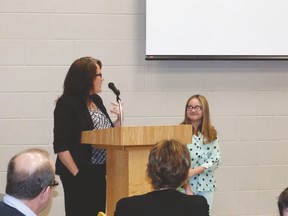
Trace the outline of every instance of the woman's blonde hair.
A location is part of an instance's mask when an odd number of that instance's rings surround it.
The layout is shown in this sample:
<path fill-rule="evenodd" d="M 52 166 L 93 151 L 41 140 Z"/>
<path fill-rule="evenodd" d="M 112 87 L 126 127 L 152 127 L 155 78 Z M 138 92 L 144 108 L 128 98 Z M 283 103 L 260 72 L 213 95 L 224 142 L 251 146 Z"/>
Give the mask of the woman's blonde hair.
<path fill-rule="evenodd" d="M 204 96 L 197 94 L 192 96 L 187 100 L 185 107 L 185 111 L 184 120 L 181 124 L 190 124 L 192 123 L 189 119 L 187 115 L 187 107 L 190 101 L 191 100 L 195 98 L 196 99 L 200 102 L 202 111 L 202 122 L 197 129 L 197 131 L 200 131 L 204 137 L 204 143 L 209 143 L 216 139 L 217 137 L 217 133 L 216 129 L 212 126 L 210 116 L 209 105 L 207 100 Z M 193 134 L 195 134 L 195 130 L 193 127 Z"/>

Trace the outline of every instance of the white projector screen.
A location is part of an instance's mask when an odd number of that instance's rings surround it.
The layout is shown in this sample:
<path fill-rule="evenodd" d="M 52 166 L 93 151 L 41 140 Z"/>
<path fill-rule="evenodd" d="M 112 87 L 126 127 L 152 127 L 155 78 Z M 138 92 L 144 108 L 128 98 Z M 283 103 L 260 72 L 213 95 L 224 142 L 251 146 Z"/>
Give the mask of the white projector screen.
<path fill-rule="evenodd" d="M 271 59 L 288 59 L 288 0 L 146 0 L 146 60 L 185 59 Z"/>

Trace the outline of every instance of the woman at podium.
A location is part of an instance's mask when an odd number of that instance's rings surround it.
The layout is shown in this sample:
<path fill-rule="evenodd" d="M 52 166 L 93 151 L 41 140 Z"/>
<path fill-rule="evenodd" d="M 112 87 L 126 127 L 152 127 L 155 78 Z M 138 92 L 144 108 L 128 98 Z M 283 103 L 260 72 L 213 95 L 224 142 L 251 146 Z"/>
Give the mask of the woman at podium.
<path fill-rule="evenodd" d="M 58 98 L 54 112 L 54 141 L 53 143 L 54 151 L 57 155 L 56 166 L 56 172 L 60 177 L 64 191 L 65 206 L 66 216 L 77 216 L 81 215 L 90 216 L 95 216 L 100 211 L 105 212 L 106 202 L 106 153 L 104 149 L 97 149 L 90 145 L 80 145 L 81 132 L 87 130 L 101 129 L 119 126 L 120 122 L 120 115 L 119 108 L 116 104 L 111 112 L 116 113 L 118 118 L 113 124 L 108 114 L 101 98 L 98 94 L 102 91 L 102 82 L 104 81 L 101 70 L 102 66 L 101 61 L 90 57 L 83 57 L 74 61 L 70 67 L 64 81 L 63 91 L 62 95 Z"/>

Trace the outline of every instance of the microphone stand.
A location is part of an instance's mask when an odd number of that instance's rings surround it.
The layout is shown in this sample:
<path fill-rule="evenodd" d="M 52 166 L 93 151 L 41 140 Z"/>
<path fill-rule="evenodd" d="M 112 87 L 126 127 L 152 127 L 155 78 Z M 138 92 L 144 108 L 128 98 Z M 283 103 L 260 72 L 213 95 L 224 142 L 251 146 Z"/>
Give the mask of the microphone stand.
<path fill-rule="evenodd" d="M 123 113 L 121 101 L 120 96 L 119 98 L 120 93 L 118 94 L 116 94 L 116 100 L 119 106 L 120 116 L 120 126 L 122 126 L 123 117 Z"/>

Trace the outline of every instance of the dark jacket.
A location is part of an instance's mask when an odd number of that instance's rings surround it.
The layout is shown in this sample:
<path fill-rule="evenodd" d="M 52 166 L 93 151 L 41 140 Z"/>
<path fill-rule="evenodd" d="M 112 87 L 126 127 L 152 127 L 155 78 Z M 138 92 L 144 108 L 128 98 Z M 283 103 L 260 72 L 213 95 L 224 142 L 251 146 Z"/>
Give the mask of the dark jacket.
<path fill-rule="evenodd" d="M 54 152 L 57 153 L 64 151 L 69 150 L 79 170 L 87 169 L 91 166 L 92 146 L 85 144 L 80 144 L 81 138 L 81 132 L 88 130 L 93 130 L 93 123 L 88 109 L 86 104 L 81 97 L 73 95 L 69 96 L 64 96 L 59 98 L 56 104 L 54 112 L 54 143 L 53 141 Z M 96 94 L 91 96 L 92 101 L 96 104 L 101 111 L 108 117 L 112 126 L 113 124 L 108 114 L 101 98 L 101 97 Z M 56 173 L 70 175 L 69 171 L 62 163 L 57 156 L 56 165 Z"/>
<path fill-rule="evenodd" d="M 116 208 L 114 216 L 170 216 L 180 215 L 178 216 L 209 216 L 209 206 L 206 200 L 203 196 L 195 195 L 187 195 L 180 192 L 172 189 L 167 190 L 162 190 L 150 192 L 146 194 L 121 199 L 117 203 Z"/>
<path fill-rule="evenodd" d="M 25 216 L 25 215 L 16 209 L 8 205 L 2 201 L 0 203 L 0 216 Z"/>

